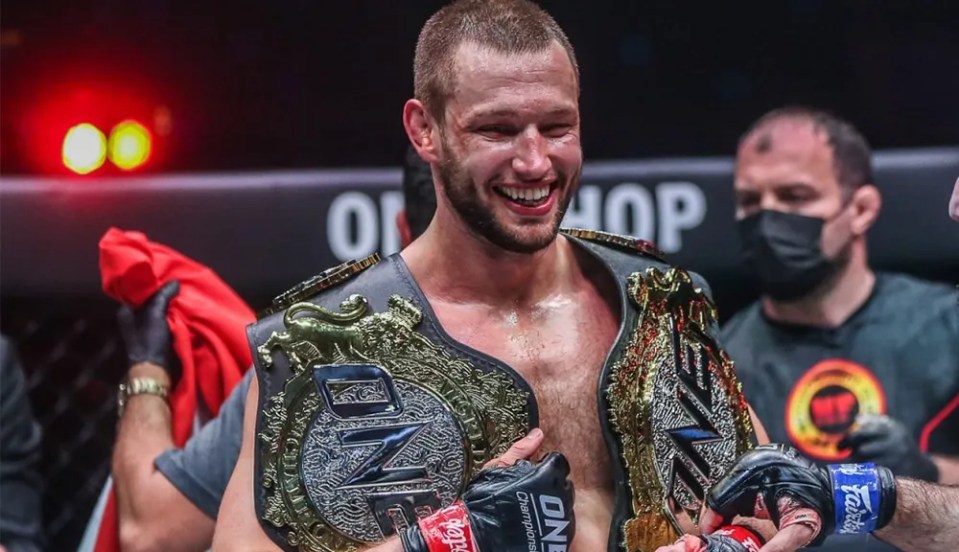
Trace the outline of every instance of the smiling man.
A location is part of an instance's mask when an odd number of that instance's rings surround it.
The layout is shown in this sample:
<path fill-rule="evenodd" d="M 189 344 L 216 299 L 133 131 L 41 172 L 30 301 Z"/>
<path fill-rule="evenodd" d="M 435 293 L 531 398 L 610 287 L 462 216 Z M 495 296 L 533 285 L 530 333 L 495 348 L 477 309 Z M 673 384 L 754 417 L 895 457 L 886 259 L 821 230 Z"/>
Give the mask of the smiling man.
<path fill-rule="evenodd" d="M 465 0 L 443 7 L 423 26 L 414 59 L 415 96 L 403 106 L 404 128 L 419 156 L 431 166 L 438 210 L 424 235 L 401 253 L 380 261 L 374 257 L 335 268 L 279 297 L 271 314 L 249 329 L 258 375 L 249 395 L 243 448 L 218 520 L 214 548 L 225 550 L 273 549 L 348 550 L 376 546 L 376 550 L 409 552 L 646 549 L 673 541 L 699 510 L 704 491 L 754 438 L 749 416 L 729 360 L 715 339 L 716 315 L 704 281 L 661 260 L 653 247 L 635 238 L 559 228 L 582 171 L 578 67 L 572 46 L 553 18 L 526 0 Z"/>

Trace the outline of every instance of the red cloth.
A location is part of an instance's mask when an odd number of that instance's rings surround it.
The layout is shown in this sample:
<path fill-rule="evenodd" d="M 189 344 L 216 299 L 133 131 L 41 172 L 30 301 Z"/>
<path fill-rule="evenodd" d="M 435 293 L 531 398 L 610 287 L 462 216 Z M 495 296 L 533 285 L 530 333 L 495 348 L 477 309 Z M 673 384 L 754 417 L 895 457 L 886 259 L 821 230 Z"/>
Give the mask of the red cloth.
<path fill-rule="evenodd" d="M 182 365 L 182 377 L 170 397 L 173 420 L 173 440 L 181 448 L 192 433 L 200 397 L 213 415 L 217 414 L 222 403 L 253 363 L 245 332 L 246 326 L 255 321 L 255 315 L 240 297 L 209 268 L 168 247 L 148 240 L 144 234 L 111 228 L 100 240 L 100 266 L 103 290 L 110 297 L 136 307 L 141 305 L 161 287 L 171 280 L 180 280 L 180 289 L 169 305 L 167 320 L 173 334 L 173 348 Z M 112 492 L 99 531 L 95 551 L 103 552 L 119 550 L 117 514 L 115 496 Z"/>

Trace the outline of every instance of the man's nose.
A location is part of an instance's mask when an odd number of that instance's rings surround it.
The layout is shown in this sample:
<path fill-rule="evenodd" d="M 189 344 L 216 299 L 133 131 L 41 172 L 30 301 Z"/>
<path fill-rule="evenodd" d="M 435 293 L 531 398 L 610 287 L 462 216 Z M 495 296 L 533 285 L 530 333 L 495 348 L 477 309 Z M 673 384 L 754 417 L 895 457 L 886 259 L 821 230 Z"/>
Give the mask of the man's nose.
<path fill-rule="evenodd" d="M 549 146 L 548 142 L 538 129 L 532 128 L 525 131 L 518 136 L 513 161 L 513 168 L 519 178 L 523 180 L 540 180 L 546 177 L 552 168 L 548 150 Z"/>
<path fill-rule="evenodd" d="M 773 193 L 765 193 L 761 195 L 759 203 L 759 209 L 764 210 L 781 211 L 785 210 L 782 204 Z"/>

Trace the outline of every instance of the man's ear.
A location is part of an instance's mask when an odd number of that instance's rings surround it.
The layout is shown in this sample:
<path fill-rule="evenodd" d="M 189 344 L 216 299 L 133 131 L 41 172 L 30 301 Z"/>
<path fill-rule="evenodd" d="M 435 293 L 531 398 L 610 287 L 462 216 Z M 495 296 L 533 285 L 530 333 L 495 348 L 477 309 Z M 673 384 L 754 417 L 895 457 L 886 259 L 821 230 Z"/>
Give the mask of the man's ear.
<path fill-rule="evenodd" d="M 875 222 L 878 217 L 881 210 L 882 200 L 878 188 L 871 184 L 860 186 L 853 194 L 851 204 L 854 209 L 851 231 L 854 235 L 859 236 L 865 235 Z"/>
<path fill-rule="evenodd" d="M 401 249 L 404 249 L 412 243 L 413 239 L 412 233 L 406 216 L 405 209 L 402 209 L 396 215 L 395 222 L 399 234 Z"/>
<path fill-rule="evenodd" d="M 403 115 L 404 128 L 412 145 L 422 159 L 431 164 L 439 162 L 438 153 L 438 129 L 434 120 L 421 102 L 416 99 L 410 99 L 404 104 Z"/>

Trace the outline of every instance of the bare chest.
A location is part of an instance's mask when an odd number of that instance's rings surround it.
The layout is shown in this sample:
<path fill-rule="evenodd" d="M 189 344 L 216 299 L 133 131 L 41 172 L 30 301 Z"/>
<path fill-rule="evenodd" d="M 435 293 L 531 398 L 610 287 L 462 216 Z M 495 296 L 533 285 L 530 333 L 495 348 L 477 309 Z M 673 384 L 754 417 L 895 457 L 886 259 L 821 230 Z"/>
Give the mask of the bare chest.
<path fill-rule="evenodd" d="M 599 423 L 598 400 L 599 379 L 605 359 L 618 331 L 618 319 L 600 297 L 580 297 L 575 301 L 559 302 L 541 309 L 493 313 L 461 308 L 436 309 L 441 322 L 452 337 L 511 366 L 528 382 L 534 391 L 539 409 L 539 425 L 545 436 L 542 452 L 559 451 L 565 454 L 570 462 L 572 478 L 577 490 L 595 489 L 603 493 L 610 492 L 612 487 L 608 456 Z"/>

